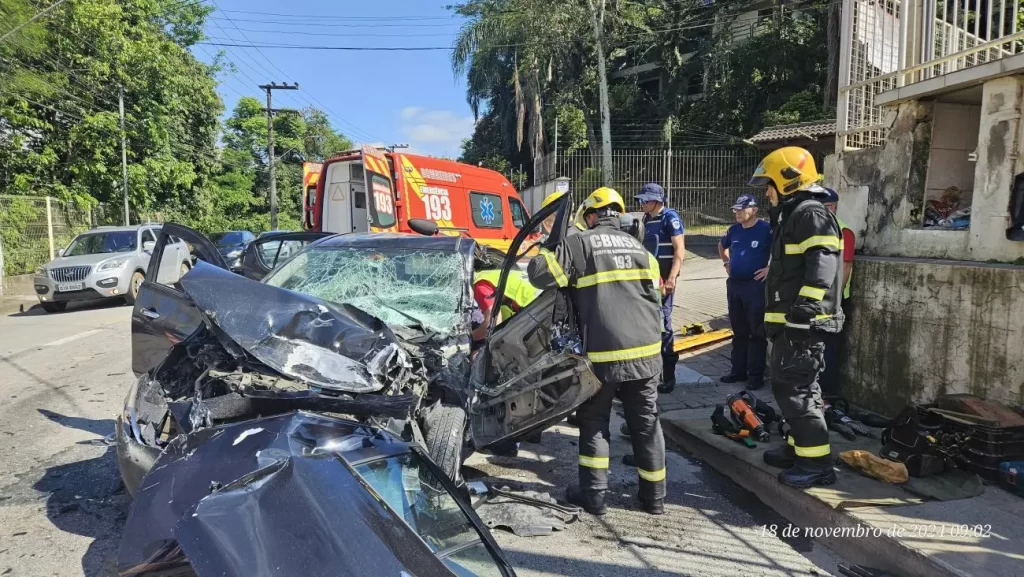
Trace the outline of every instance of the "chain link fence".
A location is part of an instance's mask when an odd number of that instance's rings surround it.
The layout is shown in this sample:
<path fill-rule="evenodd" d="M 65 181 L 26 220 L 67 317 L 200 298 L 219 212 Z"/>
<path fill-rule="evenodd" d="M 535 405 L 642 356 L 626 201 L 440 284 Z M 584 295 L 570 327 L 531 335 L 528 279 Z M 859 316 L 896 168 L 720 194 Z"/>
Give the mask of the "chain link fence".
<path fill-rule="evenodd" d="M 86 230 L 91 226 L 92 212 L 90 208 L 68 203 L 49 197 L 17 196 L 0 196 L 0 237 L 3 243 L 3 263 L 5 276 L 12 276 L 31 273 L 39 266 L 51 260 L 57 249 L 66 246 L 74 236 Z"/>

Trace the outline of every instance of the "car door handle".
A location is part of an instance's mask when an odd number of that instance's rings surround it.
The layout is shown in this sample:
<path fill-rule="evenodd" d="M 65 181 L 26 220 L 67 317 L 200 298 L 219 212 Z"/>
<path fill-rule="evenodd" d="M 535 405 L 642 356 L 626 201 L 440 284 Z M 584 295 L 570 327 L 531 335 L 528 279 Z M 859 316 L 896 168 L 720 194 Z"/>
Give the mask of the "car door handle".
<path fill-rule="evenodd" d="M 152 309 L 145 308 L 140 311 L 142 315 L 148 318 L 152 319 L 156 319 L 160 317 L 159 313 Z"/>

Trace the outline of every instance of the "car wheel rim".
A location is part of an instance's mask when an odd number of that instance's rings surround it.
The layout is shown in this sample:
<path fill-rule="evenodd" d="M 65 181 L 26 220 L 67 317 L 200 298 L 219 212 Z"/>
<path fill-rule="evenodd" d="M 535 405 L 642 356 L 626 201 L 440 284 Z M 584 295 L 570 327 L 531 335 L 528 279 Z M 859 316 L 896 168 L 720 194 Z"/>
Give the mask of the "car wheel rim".
<path fill-rule="evenodd" d="M 136 274 L 133 278 L 132 287 L 132 292 L 133 298 L 137 296 L 141 285 L 142 279 L 141 275 Z"/>

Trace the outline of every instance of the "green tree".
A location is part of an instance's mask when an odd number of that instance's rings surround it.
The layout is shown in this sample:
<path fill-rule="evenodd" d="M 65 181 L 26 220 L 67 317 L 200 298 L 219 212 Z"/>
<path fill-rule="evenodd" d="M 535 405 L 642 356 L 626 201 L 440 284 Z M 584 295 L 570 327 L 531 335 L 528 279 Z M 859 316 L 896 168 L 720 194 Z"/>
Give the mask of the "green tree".
<path fill-rule="evenodd" d="M 208 179 L 216 163 L 215 147 L 221 103 L 210 68 L 195 59 L 187 48 L 201 37 L 204 20 L 212 8 L 202 4 L 167 0 L 81 0 L 60 5 L 50 15 L 14 34 L 0 49 L 4 64 L 0 71 L 0 112 L 10 136 L 0 141 L 0 161 L 5 169 L 0 177 L 0 192 L 8 194 L 46 194 L 85 204 L 120 200 L 120 131 L 117 106 L 119 88 L 124 87 L 131 205 L 141 212 L 160 206 L 188 211 L 195 207 L 195 199 L 208 189 Z M 26 0 L 0 0 L 0 12 L 14 21 L 39 8 Z"/>
<path fill-rule="evenodd" d="M 260 100 L 252 97 L 242 97 L 225 123 L 224 146 L 221 156 L 221 170 L 215 179 L 221 193 L 216 200 L 213 220 L 202 224 L 206 230 L 233 228 L 244 228 L 258 232 L 269 229 L 269 168 L 266 111 Z M 301 167 L 302 161 L 322 161 L 336 153 L 353 148 L 352 142 L 334 129 L 324 111 L 311 107 L 301 111 L 281 112 L 274 115 L 275 166 L 280 228 L 297 230 L 300 226 L 302 209 Z"/>

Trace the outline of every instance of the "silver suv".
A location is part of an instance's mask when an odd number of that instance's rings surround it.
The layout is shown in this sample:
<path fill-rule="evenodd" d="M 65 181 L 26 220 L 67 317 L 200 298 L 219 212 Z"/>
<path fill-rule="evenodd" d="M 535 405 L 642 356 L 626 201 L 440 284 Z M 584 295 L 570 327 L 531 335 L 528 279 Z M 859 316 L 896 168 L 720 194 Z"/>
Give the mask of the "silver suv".
<path fill-rule="evenodd" d="M 59 251 L 57 258 L 37 270 L 34 280 L 35 290 L 42 306 L 48 312 L 59 312 L 65 309 L 68 302 L 94 300 L 109 298 L 122 298 L 129 304 L 134 304 L 139 288 L 145 276 L 161 225 L 148 224 L 128 227 L 98 227 L 76 236 L 66 248 Z M 191 268 L 192 261 L 188 245 L 176 237 L 166 246 L 159 270 L 159 282 L 174 283 Z"/>

